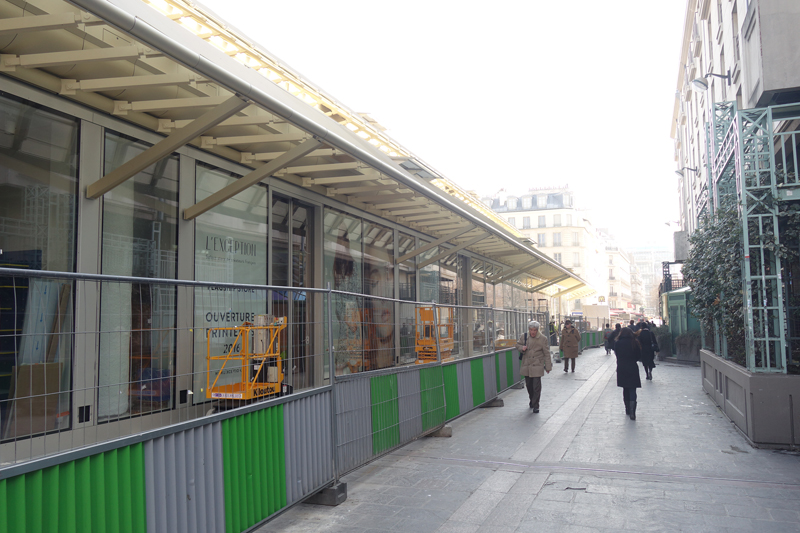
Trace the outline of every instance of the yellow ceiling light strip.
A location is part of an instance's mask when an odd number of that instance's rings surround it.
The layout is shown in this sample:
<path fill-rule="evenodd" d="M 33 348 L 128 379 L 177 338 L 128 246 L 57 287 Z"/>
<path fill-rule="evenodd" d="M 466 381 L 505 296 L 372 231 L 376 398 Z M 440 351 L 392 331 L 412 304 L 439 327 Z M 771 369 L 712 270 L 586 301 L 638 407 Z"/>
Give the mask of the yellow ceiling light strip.
<path fill-rule="evenodd" d="M 263 76 L 299 99 L 342 124 L 385 154 L 392 157 L 408 157 L 409 153 L 390 138 L 379 131 L 358 114 L 349 111 L 334 102 L 318 90 L 305 83 L 294 73 L 278 63 L 275 59 L 267 56 L 237 35 L 197 8 L 180 0 L 141 0 L 163 15 L 175 21 L 185 29 L 200 37 L 244 65 L 258 72 Z"/>

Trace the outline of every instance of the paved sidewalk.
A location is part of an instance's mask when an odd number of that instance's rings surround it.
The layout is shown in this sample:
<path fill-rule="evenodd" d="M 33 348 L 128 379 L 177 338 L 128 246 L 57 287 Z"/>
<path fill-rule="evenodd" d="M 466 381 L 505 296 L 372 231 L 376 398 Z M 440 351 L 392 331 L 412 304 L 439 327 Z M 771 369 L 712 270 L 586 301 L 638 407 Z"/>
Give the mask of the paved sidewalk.
<path fill-rule="evenodd" d="M 702 391 L 699 368 L 660 363 L 654 371 L 654 382 L 643 381 L 635 422 L 625 416 L 621 389 L 616 387 L 614 355 L 607 356 L 602 348 L 587 349 L 577 360 L 576 373 L 565 373 L 559 364 L 544 380 L 540 414 L 532 414 L 525 390 L 504 392 L 505 407 L 478 409 L 451 423 L 453 438 L 422 438 L 346 476 L 348 500 L 336 508 L 301 503 L 258 530 L 262 533 L 279 531 L 360 533 L 394 531 L 419 532 L 583 532 L 598 531 L 777 532 L 800 531 L 800 454 L 752 448 Z"/>

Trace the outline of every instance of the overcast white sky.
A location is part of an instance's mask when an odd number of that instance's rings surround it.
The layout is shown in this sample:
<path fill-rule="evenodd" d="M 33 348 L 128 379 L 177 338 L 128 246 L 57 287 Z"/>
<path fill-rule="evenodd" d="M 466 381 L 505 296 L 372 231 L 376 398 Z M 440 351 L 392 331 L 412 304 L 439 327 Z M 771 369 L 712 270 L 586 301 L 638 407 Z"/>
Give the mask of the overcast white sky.
<path fill-rule="evenodd" d="M 371 114 L 403 146 L 464 188 L 492 195 L 502 188 L 519 195 L 529 188 L 568 183 L 575 190 L 578 206 L 593 209 L 596 226 L 608 226 L 624 245 L 658 243 L 671 246 L 671 229 L 664 224 L 678 219 L 677 179 L 670 130 L 686 0 L 650 1 L 646 0 L 496 1 L 409 0 L 394 2 L 364 0 L 259 2 L 252 0 L 201 0 L 208 7 L 349 108 Z"/>

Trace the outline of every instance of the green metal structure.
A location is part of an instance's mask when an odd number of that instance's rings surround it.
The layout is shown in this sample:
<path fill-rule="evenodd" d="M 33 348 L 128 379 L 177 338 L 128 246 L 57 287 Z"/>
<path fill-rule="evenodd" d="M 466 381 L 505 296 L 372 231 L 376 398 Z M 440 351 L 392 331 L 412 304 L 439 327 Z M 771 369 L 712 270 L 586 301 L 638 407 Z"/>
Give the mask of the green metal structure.
<path fill-rule="evenodd" d="M 754 109 L 738 110 L 735 102 L 716 103 L 707 159 L 710 167 L 708 186 L 714 201 L 697 203 L 699 216 L 709 209 L 711 214 L 728 196 L 738 204 L 743 237 L 742 291 L 744 306 L 745 343 L 748 371 L 769 373 L 786 373 L 788 366 L 793 363 L 791 339 L 793 309 L 786 308 L 793 292 L 792 265 L 783 264 L 780 257 L 774 253 L 774 246 L 781 243 L 780 202 L 800 200 L 800 184 L 797 180 L 798 157 L 797 153 L 800 118 L 800 106 L 795 104 Z M 716 353 L 726 354 L 725 340 L 717 328 Z M 797 243 L 787 243 L 796 248 Z"/>

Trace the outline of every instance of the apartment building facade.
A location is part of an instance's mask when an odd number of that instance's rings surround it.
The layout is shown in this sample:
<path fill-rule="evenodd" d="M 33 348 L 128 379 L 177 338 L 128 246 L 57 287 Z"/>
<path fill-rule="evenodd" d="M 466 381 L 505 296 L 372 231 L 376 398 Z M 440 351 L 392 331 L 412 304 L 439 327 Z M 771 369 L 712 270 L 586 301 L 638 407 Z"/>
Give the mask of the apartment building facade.
<path fill-rule="evenodd" d="M 607 230 L 596 228 L 588 211 L 576 205 L 574 192 L 567 186 L 533 188 L 521 194 L 501 192 L 492 197 L 485 197 L 481 200 L 508 223 L 532 241 L 539 250 L 584 279 L 598 290 L 589 297 L 570 299 L 564 312 L 580 311 L 584 304 L 608 305 L 612 313 L 623 314 L 635 309 L 632 297 L 630 259 L 629 255 L 616 244 Z"/>

